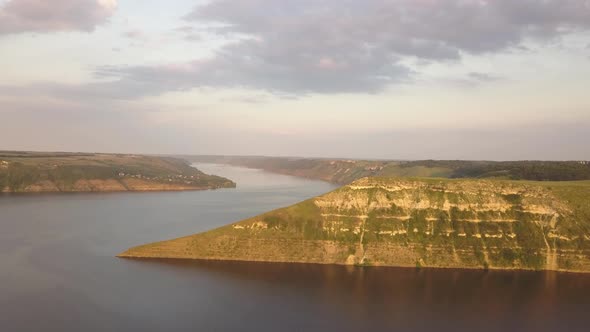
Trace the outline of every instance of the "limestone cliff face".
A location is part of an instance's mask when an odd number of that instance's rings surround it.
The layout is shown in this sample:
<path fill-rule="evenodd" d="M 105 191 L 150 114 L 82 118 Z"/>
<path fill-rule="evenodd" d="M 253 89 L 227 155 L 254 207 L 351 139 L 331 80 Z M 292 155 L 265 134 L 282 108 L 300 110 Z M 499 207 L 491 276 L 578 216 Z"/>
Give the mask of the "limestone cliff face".
<path fill-rule="evenodd" d="M 205 233 L 130 249 L 121 257 L 153 257 L 344 264 L 462 268 L 541 269 L 590 272 L 590 182 L 546 183 L 508 181 L 380 178 L 364 178 L 328 194 L 285 208 Z"/>

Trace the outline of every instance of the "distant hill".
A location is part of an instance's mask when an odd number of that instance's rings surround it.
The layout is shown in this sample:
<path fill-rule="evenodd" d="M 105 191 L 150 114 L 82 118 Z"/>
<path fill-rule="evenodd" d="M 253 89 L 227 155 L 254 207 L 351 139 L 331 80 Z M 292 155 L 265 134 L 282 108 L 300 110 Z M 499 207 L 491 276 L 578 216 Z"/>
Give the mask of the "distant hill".
<path fill-rule="evenodd" d="M 570 182 L 541 182 L 500 180 L 393 178 L 363 178 L 330 193 L 284 208 L 207 232 L 178 239 L 139 246 L 122 253 L 120 257 L 143 258 L 169 258 L 363 265 L 421 267 L 556 270 L 590 272 L 590 181 Z"/>
<path fill-rule="evenodd" d="M 561 181 L 590 180 L 590 162 L 582 161 L 512 161 L 508 162 L 451 160 L 447 161 L 430 160 L 416 161 L 401 161 L 325 159 L 273 157 L 227 156 L 182 156 L 182 158 L 196 162 L 206 162 L 221 163 L 260 169 L 283 174 L 322 180 L 339 184 L 346 184 L 361 178 L 371 176 L 429 177 L 452 178 L 492 178 L 516 180 L 551 181 Z"/>
<path fill-rule="evenodd" d="M 228 179 L 212 175 L 208 175 L 190 166 L 185 160 L 173 158 L 136 155 L 109 154 L 67 153 L 49 153 L 0 151 L 0 192 L 76 192 L 99 191 L 146 191 L 169 190 L 189 190 L 210 189 L 228 187 L 235 187 L 235 183 Z"/>

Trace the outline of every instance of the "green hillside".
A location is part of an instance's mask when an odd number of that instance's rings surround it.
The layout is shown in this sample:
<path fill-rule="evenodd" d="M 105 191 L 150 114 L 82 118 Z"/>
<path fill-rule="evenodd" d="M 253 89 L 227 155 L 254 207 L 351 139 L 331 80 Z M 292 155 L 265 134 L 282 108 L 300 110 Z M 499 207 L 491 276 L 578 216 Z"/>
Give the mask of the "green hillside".
<path fill-rule="evenodd" d="M 4 152 L 0 152 L 0 192 L 46 192 L 69 191 L 125 191 L 206 189 L 236 186 L 233 182 L 227 179 L 212 175 L 208 175 L 192 167 L 185 161 L 180 159 L 137 155 L 72 153 Z"/>
<path fill-rule="evenodd" d="M 120 257 L 153 258 L 173 258 L 364 265 L 423 267 L 558 270 L 590 272 L 590 181 L 576 182 L 534 182 L 499 180 L 463 180 L 408 178 L 364 178 L 325 195 L 204 233 L 129 249 Z"/>

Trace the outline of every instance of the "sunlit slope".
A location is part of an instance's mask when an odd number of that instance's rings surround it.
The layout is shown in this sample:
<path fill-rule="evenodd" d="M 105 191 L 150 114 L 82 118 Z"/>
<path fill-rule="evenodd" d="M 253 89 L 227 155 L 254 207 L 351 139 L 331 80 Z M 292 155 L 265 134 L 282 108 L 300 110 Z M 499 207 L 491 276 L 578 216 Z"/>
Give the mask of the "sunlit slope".
<path fill-rule="evenodd" d="M 204 233 L 173 240 L 140 246 L 124 252 L 120 257 L 173 258 L 311 263 L 470 268 L 535 269 L 581 271 L 590 272 L 590 182 L 533 182 L 490 180 L 411 179 L 403 178 L 364 178 L 325 195 Z"/>
<path fill-rule="evenodd" d="M 191 167 L 189 163 L 180 159 L 152 156 L 117 154 L 21 152 L 0 151 L 0 192 L 77 192 L 100 191 L 143 191 L 166 190 L 191 190 L 235 187 L 235 183 L 228 179 L 212 175 L 207 175 L 195 168 Z"/>

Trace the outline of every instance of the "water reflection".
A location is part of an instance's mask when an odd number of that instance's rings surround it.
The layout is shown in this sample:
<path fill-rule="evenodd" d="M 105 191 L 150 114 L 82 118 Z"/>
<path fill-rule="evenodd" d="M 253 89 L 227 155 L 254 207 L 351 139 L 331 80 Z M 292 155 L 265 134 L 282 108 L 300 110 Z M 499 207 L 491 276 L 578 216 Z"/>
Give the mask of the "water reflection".
<path fill-rule="evenodd" d="M 340 314 L 340 321 L 349 326 L 368 324 L 375 329 L 427 330 L 437 328 L 446 331 L 476 329 L 480 331 L 552 331 L 567 325 L 568 331 L 587 331 L 585 312 L 590 308 L 590 278 L 584 275 L 551 272 L 447 270 L 332 266 L 293 264 L 167 260 L 148 260 L 141 263 L 176 270 L 188 275 L 208 273 L 214 279 L 222 279 L 247 290 L 245 295 L 255 295 L 270 291 L 287 296 L 298 295 L 310 303 L 320 303 Z"/>

